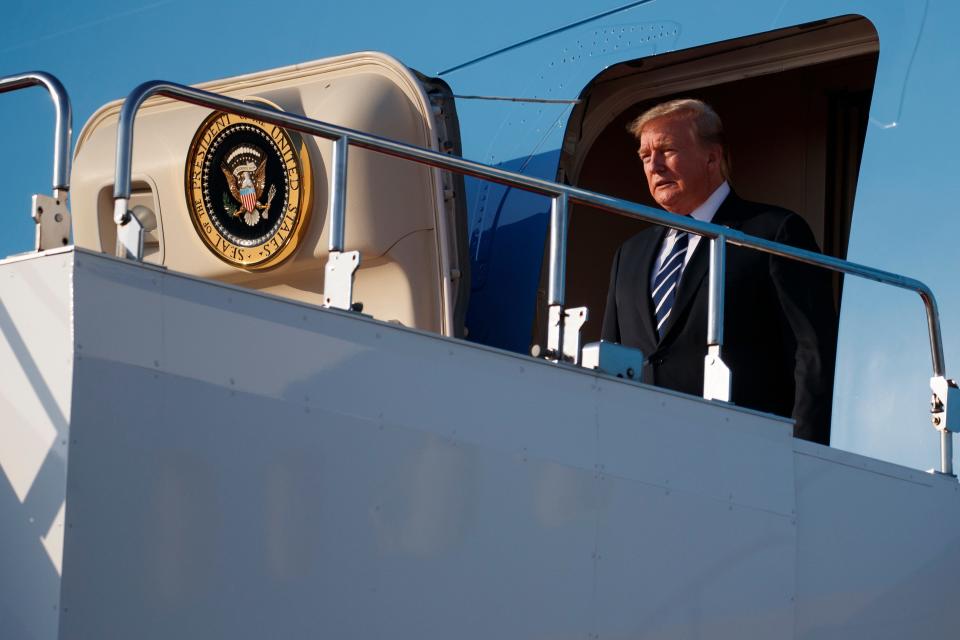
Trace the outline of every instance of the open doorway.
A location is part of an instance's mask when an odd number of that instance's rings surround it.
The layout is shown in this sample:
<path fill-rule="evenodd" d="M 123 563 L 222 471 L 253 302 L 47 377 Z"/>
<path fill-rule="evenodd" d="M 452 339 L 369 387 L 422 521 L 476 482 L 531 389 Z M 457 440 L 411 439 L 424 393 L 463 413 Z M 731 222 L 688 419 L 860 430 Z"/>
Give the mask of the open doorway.
<path fill-rule="evenodd" d="M 626 129 L 628 123 L 649 107 L 672 98 L 693 97 L 711 104 L 723 120 L 732 163 L 731 185 L 742 198 L 784 206 L 807 219 L 824 253 L 843 258 L 846 253 L 855 192 L 880 46 L 875 29 L 865 17 L 846 16 L 734 40 L 622 63 L 605 70 L 586 87 L 567 127 L 558 179 L 580 187 L 655 207 L 647 190 L 636 142 Z M 591 315 L 583 329 L 584 343 L 599 339 L 611 261 L 618 247 L 646 224 L 579 204 L 571 209 L 567 262 L 566 305 L 588 307 Z M 533 342 L 543 344 L 545 327 L 546 264 L 544 260 Z M 835 277 L 835 301 L 839 309 L 842 280 Z"/>

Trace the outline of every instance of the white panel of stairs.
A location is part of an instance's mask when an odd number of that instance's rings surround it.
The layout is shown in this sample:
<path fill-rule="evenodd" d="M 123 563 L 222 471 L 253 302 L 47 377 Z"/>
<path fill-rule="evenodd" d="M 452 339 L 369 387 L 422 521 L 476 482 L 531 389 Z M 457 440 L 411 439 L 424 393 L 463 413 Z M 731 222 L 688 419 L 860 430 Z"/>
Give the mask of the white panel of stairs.
<path fill-rule="evenodd" d="M 742 638 L 921 637 L 957 625 L 949 587 L 960 563 L 960 492 L 955 481 L 793 439 L 786 420 L 339 312 L 76 250 L 0 264 L 4 372 L 3 402 L 14 408 L 0 424 L 3 449 L 1 630 L 3 637 L 54 638 L 102 637 L 433 637 Z M 61 585 L 50 551 L 65 480 L 67 501 Z"/>

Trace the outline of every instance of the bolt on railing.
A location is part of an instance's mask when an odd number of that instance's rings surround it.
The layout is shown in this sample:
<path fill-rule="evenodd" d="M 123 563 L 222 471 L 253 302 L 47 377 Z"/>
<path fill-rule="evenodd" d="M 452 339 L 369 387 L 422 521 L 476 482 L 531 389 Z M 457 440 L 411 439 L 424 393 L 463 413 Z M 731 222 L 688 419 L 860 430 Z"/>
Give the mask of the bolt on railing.
<path fill-rule="evenodd" d="M 346 147 L 353 146 L 529 191 L 551 198 L 548 304 L 552 310 L 548 335 L 560 352 L 558 360 L 563 360 L 566 249 L 569 203 L 577 203 L 695 234 L 710 239 L 709 330 L 704 392 L 706 398 L 729 400 L 730 372 L 722 360 L 725 245 L 732 244 L 913 291 L 920 295 L 926 309 L 933 373 L 931 383 L 934 393 L 934 424 L 941 432 L 941 473 L 952 475 L 952 432 L 960 431 L 960 418 L 947 419 L 947 409 L 951 400 L 960 405 L 960 396 L 955 383 L 946 379 L 939 313 L 934 295 L 927 285 L 914 279 L 829 256 L 752 236 L 736 230 L 574 187 L 528 176 L 274 109 L 260 104 L 246 102 L 183 85 L 160 81 L 142 83 L 129 94 L 121 110 L 117 142 L 115 197 L 115 220 L 121 228 L 135 218 L 127 209 L 131 191 L 131 171 L 134 117 L 141 106 L 151 96 L 162 95 L 197 105 L 256 118 L 265 122 L 334 141 L 334 148 L 329 207 L 331 219 L 330 247 L 332 256 L 341 256 L 345 221 Z M 332 297 L 327 289 L 325 296 L 329 302 Z"/>

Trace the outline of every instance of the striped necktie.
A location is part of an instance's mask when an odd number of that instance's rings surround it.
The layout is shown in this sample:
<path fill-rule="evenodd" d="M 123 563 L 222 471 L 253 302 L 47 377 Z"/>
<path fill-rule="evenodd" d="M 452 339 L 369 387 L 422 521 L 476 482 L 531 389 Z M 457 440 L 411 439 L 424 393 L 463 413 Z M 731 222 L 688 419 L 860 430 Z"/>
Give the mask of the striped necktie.
<path fill-rule="evenodd" d="M 673 247 L 664 260 L 655 277 L 653 285 L 652 294 L 656 324 L 658 335 L 662 338 L 664 325 L 671 312 L 684 263 L 690 235 L 686 232 L 678 231 Z"/>

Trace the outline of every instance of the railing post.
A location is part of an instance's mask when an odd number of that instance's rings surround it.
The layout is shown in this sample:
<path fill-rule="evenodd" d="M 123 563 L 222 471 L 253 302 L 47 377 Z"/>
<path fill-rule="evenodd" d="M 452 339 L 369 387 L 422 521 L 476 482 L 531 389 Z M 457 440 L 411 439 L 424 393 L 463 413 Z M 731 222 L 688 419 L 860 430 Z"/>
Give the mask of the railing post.
<path fill-rule="evenodd" d="M 565 282 L 567 231 L 568 221 L 568 198 L 566 192 L 554 196 L 551 201 L 549 248 L 549 261 L 548 304 L 563 306 L 565 302 Z"/>
<path fill-rule="evenodd" d="M 722 358 L 724 303 L 725 299 L 726 237 L 722 234 L 710 239 L 710 266 L 709 271 L 707 344 L 708 352 L 705 358 L 703 398 L 708 399 L 730 402 L 731 373 Z"/>
<path fill-rule="evenodd" d="M 548 310 L 547 353 L 550 357 L 578 364 L 581 350 L 580 330 L 587 318 L 587 307 L 565 309 L 565 287 L 566 253 L 569 217 L 569 199 L 566 191 L 552 196 L 551 203 L 549 238 Z"/>
<path fill-rule="evenodd" d="M 343 251 L 344 246 L 345 205 L 347 178 L 347 161 L 349 149 L 349 140 L 347 136 L 341 136 L 332 141 L 331 171 L 329 201 L 330 223 L 329 248 L 330 253 Z"/>
<path fill-rule="evenodd" d="M 334 308 L 349 310 L 353 308 L 353 287 L 354 275 L 360 261 L 360 251 L 344 252 L 345 232 L 347 173 L 347 164 L 349 145 L 348 135 L 341 135 L 332 141 L 330 188 L 328 206 L 330 224 L 329 233 L 329 253 L 325 269 L 324 292 L 324 306 Z"/>
<path fill-rule="evenodd" d="M 932 394 L 931 405 L 931 418 L 934 428 L 940 432 L 941 439 L 940 474 L 954 476 L 953 469 L 952 434 L 960 430 L 960 392 L 955 381 L 945 378 L 945 362 L 938 306 L 932 292 L 924 285 L 915 288 L 923 301 L 927 317 L 933 374 L 930 380 Z M 955 407 L 953 411 L 948 410 L 951 405 Z"/>
<path fill-rule="evenodd" d="M 568 200 L 566 194 L 557 194 L 551 200 L 551 206 L 549 226 L 549 243 L 548 308 L 547 353 L 552 354 L 558 358 L 562 351 L 564 329 L 563 315 L 565 300 L 565 255 L 568 215 Z"/>

